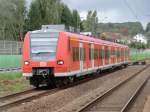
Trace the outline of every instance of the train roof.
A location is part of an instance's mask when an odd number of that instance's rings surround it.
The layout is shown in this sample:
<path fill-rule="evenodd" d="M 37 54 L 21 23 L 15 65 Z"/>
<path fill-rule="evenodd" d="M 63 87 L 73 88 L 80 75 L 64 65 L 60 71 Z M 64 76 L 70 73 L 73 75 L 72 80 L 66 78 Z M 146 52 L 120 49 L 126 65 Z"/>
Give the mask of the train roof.
<path fill-rule="evenodd" d="M 72 33 L 68 32 L 64 32 L 68 35 L 70 35 L 67 37 L 70 37 L 77 38 L 77 39 L 86 41 L 95 42 L 95 43 L 98 42 L 102 43 L 106 45 L 120 47 L 124 47 L 128 48 L 128 46 L 117 43 L 112 42 L 100 39 L 96 38 L 83 35 L 79 34 Z"/>
<path fill-rule="evenodd" d="M 124 47 L 128 48 L 128 46 L 116 43 L 104 40 L 96 38 L 83 35 L 75 33 L 67 32 L 62 31 L 53 29 L 43 29 L 39 30 L 31 31 L 29 32 L 33 34 L 36 33 L 45 33 L 58 32 L 56 33 L 62 32 L 66 34 L 67 35 L 69 36 L 67 37 L 72 37 L 77 39 L 85 41 L 94 42 L 96 43 L 97 42 L 105 44 L 103 45 L 113 46 L 120 47 Z"/>

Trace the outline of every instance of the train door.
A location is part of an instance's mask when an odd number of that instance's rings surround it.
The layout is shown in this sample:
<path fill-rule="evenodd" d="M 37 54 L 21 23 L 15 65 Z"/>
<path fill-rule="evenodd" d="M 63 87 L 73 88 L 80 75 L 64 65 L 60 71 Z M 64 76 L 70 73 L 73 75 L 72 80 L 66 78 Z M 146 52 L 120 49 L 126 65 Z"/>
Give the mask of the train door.
<path fill-rule="evenodd" d="M 80 62 L 80 71 L 83 72 L 83 43 L 80 43 L 79 46 L 79 50 Z"/>
<path fill-rule="evenodd" d="M 117 63 L 117 47 L 115 47 L 115 63 Z"/>
<path fill-rule="evenodd" d="M 103 45 L 102 47 L 103 54 L 102 59 L 102 66 L 106 65 L 105 64 L 105 50 Z"/>
<path fill-rule="evenodd" d="M 109 45 L 108 50 L 108 61 L 109 59 L 108 64 L 111 64 L 111 47 Z"/>
<path fill-rule="evenodd" d="M 124 48 L 124 63 L 126 60 L 126 48 Z"/>
<path fill-rule="evenodd" d="M 91 44 L 91 54 L 92 66 L 92 70 L 94 67 L 94 44 Z"/>

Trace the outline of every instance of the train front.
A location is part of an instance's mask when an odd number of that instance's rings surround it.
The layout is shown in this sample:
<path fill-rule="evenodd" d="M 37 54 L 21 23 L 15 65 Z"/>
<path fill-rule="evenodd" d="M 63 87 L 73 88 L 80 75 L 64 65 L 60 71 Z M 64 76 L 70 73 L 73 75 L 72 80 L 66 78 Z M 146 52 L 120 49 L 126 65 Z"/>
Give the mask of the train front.
<path fill-rule="evenodd" d="M 59 35 L 59 32 L 55 31 L 45 30 L 38 30 L 36 31 L 28 32 L 25 37 L 24 41 L 23 50 L 23 76 L 28 77 L 26 78 L 30 80 L 30 84 L 36 86 L 34 87 L 39 87 L 39 85 L 44 84 L 51 85 L 53 82 L 54 73 L 54 69 L 56 65 L 56 57 L 57 43 Z"/>

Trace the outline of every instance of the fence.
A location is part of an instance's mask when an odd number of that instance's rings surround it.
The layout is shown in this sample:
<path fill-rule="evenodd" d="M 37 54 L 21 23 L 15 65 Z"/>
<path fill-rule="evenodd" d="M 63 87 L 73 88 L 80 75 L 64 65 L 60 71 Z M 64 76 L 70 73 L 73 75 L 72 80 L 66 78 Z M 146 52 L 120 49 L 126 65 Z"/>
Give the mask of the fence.
<path fill-rule="evenodd" d="M 23 42 L 13 41 L 9 41 L 1 40 L 0 43 L 0 55 L 17 55 L 22 54 L 22 50 Z"/>
<path fill-rule="evenodd" d="M 131 50 L 130 51 L 130 57 L 131 61 L 144 60 L 142 59 L 150 58 L 150 50 L 139 50 L 133 49 Z"/>
<path fill-rule="evenodd" d="M 21 53 L 22 55 L 22 50 L 23 42 L 13 41 L 0 40 L 0 69 L 3 68 L 8 68 L 21 67 L 22 60 L 22 56 Z"/>
<path fill-rule="evenodd" d="M 21 67 L 22 63 L 22 55 L 0 55 L 0 69 L 3 68 L 12 68 Z"/>

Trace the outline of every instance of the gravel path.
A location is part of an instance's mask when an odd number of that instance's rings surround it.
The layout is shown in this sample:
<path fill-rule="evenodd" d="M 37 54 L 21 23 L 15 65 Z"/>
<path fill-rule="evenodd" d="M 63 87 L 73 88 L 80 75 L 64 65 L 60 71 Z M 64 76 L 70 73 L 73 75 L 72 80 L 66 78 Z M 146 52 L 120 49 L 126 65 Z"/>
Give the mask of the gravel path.
<path fill-rule="evenodd" d="M 68 104 L 69 104 L 76 99 L 79 98 L 84 95 L 100 87 L 105 88 L 105 85 L 108 83 L 112 84 L 116 81 L 118 80 L 126 77 L 137 72 L 137 70 L 139 70 L 143 68 L 144 66 L 140 65 L 142 66 L 129 66 L 128 68 L 120 70 L 105 76 L 87 82 L 73 87 L 68 88 L 58 92 L 55 94 L 48 96 L 43 97 L 38 99 L 31 102 L 25 103 L 21 105 L 18 107 L 13 108 L 10 110 L 7 111 L 9 112 L 50 112 L 55 111 L 63 107 Z"/>

